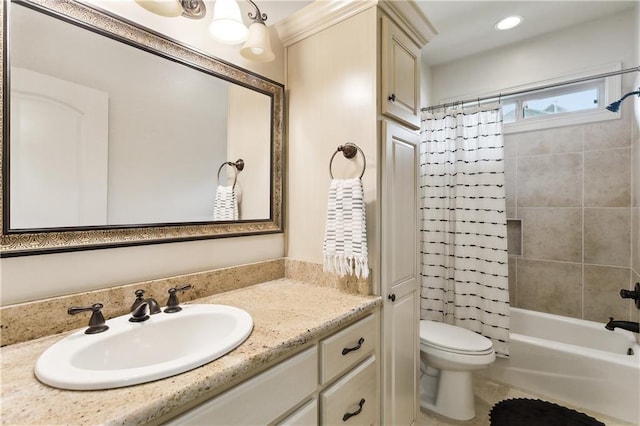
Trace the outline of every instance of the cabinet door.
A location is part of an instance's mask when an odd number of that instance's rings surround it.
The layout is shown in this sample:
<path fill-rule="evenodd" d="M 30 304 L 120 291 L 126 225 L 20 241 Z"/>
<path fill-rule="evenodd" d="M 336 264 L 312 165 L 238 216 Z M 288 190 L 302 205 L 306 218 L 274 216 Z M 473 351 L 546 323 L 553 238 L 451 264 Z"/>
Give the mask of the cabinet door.
<path fill-rule="evenodd" d="M 381 290 L 385 301 L 383 309 L 384 416 L 385 424 L 410 425 L 415 423 L 418 411 L 418 373 L 419 349 L 418 326 L 419 317 L 418 304 L 418 179 L 419 138 L 417 134 L 393 123 L 384 121 L 382 130 L 384 137 L 382 184 L 382 275 Z"/>
<path fill-rule="evenodd" d="M 377 381 L 377 372 L 378 368 L 375 356 L 371 356 L 320 394 L 321 407 L 320 411 L 321 425 L 327 426 L 344 424 L 351 426 L 368 426 L 378 424 Z"/>
<path fill-rule="evenodd" d="M 317 389 L 318 377 L 318 347 L 314 346 L 286 360 L 214 398 L 165 423 L 172 426 L 197 425 L 233 425 L 250 424 L 254 425 L 267 424 L 274 421 L 308 397 Z"/>
<path fill-rule="evenodd" d="M 420 125 L 420 48 L 393 22 L 387 16 L 382 16 L 382 68 L 381 109 L 383 114 L 396 119 L 413 129 L 419 129 Z"/>
<path fill-rule="evenodd" d="M 289 416 L 284 420 L 277 425 L 279 426 L 310 426 L 318 424 L 318 404 L 316 399 L 313 399 L 302 407 Z"/>

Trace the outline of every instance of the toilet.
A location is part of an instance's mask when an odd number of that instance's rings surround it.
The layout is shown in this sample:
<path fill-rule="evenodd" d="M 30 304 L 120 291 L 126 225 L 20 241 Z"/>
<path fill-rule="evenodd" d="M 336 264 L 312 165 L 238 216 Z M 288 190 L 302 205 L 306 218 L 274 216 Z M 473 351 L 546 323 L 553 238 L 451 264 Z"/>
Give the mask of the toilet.
<path fill-rule="evenodd" d="M 472 384 L 472 372 L 489 366 L 495 359 L 495 354 L 492 343 L 489 339 L 467 329 L 447 324 L 425 320 L 420 320 L 420 356 L 421 360 L 420 387 L 420 403 L 423 408 L 455 420 L 469 420 L 475 417 L 475 408 Z"/>

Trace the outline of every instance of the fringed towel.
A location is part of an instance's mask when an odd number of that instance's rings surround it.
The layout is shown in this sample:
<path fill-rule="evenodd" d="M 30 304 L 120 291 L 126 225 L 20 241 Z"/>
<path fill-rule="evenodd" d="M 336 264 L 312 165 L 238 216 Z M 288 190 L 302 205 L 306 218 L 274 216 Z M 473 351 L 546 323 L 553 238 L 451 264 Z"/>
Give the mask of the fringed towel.
<path fill-rule="evenodd" d="M 216 191 L 213 216 L 214 216 L 214 221 L 220 221 L 239 220 L 238 208 L 237 197 L 233 186 L 225 186 L 219 185 Z"/>
<path fill-rule="evenodd" d="M 330 184 L 326 227 L 323 248 L 323 268 L 325 272 L 331 272 L 342 276 L 355 273 L 355 277 L 366 279 L 369 273 L 366 228 L 365 206 L 362 182 L 360 178 L 351 179 L 333 179 Z"/>

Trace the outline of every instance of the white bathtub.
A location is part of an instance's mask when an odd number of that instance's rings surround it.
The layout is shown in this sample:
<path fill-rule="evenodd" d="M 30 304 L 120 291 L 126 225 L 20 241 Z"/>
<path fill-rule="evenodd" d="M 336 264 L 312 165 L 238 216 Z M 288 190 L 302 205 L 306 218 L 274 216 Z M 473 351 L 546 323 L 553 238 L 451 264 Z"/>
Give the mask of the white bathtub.
<path fill-rule="evenodd" d="M 612 332 L 604 328 L 604 324 L 515 308 L 511 308 L 510 359 L 497 359 L 492 366 L 480 373 L 489 378 L 528 391 L 600 413 L 635 425 L 640 423 L 640 348 L 633 333 L 618 329 Z"/>

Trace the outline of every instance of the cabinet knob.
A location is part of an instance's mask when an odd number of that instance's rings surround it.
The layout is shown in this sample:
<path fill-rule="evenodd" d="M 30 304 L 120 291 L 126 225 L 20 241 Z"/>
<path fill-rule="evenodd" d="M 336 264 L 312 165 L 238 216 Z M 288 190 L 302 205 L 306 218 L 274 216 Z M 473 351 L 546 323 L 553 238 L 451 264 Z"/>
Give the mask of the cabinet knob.
<path fill-rule="evenodd" d="M 397 101 L 396 100 L 396 95 L 392 93 L 388 98 L 388 100 L 389 100 L 393 102 Z"/>
<path fill-rule="evenodd" d="M 359 407 L 356 411 L 352 412 L 348 412 L 343 415 L 343 422 L 346 422 L 348 419 L 361 413 L 362 410 L 365 403 L 365 399 L 363 398 L 358 402 Z"/>
<path fill-rule="evenodd" d="M 396 299 L 396 295 L 392 293 L 392 294 L 389 295 L 388 298 L 390 300 L 393 302 L 395 302 Z"/>

